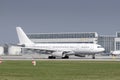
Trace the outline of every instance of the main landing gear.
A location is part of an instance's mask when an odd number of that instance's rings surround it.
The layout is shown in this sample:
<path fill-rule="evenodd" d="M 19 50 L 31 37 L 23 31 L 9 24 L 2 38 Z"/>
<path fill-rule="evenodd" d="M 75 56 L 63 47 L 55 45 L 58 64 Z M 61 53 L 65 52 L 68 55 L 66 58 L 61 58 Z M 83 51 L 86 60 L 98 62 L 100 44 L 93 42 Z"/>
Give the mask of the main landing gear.
<path fill-rule="evenodd" d="M 56 59 L 56 57 L 54 56 L 49 56 L 48 59 Z M 69 59 L 69 56 L 64 56 L 66 57 L 62 57 L 62 59 Z"/>
<path fill-rule="evenodd" d="M 49 56 L 48 59 L 55 59 L 57 58 L 53 56 Z"/>
<path fill-rule="evenodd" d="M 62 59 L 69 59 L 69 56 L 64 56 L 66 57 L 62 57 Z"/>

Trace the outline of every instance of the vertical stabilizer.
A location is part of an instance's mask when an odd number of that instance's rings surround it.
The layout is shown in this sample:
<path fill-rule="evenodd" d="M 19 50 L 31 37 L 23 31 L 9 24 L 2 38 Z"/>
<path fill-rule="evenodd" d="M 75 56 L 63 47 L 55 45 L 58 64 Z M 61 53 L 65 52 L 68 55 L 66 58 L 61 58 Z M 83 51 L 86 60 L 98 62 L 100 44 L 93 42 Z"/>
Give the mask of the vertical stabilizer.
<path fill-rule="evenodd" d="M 21 27 L 16 27 L 17 32 L 19 40 L 20 45 L 29 45 L 34 44 L 27 36 L 24 32 Z"/>

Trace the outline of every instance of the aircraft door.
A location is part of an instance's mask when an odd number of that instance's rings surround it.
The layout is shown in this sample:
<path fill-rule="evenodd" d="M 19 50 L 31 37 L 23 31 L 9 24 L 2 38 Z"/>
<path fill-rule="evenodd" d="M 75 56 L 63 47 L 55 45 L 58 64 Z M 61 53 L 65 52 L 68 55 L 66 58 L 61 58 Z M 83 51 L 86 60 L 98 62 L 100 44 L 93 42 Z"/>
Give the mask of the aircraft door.
<path fill-rule="evenodd" d="M 90 52 L 93 52 L 94 48 L 94 45 L 90 46 Z"/>
<path fill-rule="evenodd" d="M 81 46 L 78 45 L 76 49 L 75 47 L 75 52 L 80 52 L 81 50 Z"/>

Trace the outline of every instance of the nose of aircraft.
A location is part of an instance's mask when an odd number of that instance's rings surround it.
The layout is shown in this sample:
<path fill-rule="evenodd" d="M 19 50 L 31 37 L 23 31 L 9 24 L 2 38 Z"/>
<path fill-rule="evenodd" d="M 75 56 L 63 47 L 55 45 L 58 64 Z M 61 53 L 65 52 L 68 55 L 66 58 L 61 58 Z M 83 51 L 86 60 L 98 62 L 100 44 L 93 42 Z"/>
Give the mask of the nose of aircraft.
<path fill-rule="evenodd" d="M 103 48 L 101 48 L 102 53 L 104 51 L 106 50 Z"/>

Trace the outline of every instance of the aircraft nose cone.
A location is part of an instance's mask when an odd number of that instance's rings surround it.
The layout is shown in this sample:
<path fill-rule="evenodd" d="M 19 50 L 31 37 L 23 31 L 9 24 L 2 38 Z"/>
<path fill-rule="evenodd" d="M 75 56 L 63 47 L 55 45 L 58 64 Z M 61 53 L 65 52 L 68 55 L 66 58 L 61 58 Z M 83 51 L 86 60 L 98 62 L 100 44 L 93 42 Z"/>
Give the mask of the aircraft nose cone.
<path fill-rule="evenodd" d="M 102 47 L 101 51 L 105 51 L 104 47 L 103 49 Z"/>

